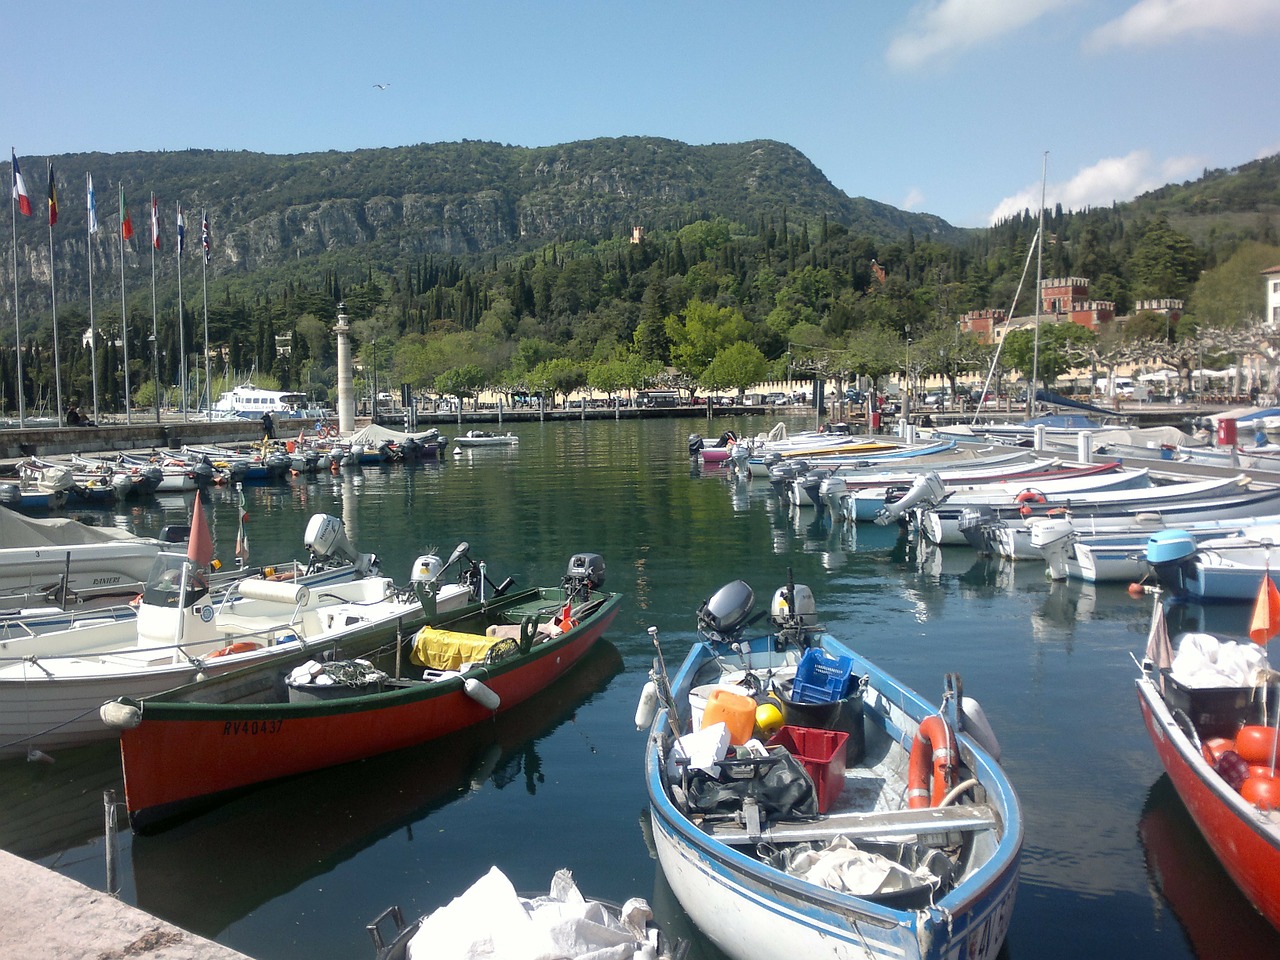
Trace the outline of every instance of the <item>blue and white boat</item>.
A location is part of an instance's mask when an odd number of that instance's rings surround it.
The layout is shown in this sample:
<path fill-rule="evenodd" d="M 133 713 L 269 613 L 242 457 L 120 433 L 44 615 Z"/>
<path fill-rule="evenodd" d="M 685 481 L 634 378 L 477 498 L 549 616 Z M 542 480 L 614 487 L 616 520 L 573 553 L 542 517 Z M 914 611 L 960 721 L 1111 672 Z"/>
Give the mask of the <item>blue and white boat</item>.
<path fill-rule="evenodd" d="M 948 675 L 941 709 L 925 700 L 816 625 L 811 591 L 800 585 L 785 586 L 773 596 L 771 633 L 744 639 L 755 596 L 740 580 L 717 591 L 699 610 L 699 637 L 673 679 L 667 678 L 660 651 L 636 721 L 652 718 L 644 762 L 654 845 L 669 885 L 694 923 L 732 960 L 792 960 L 797 957 L 917 960 L 993 960 L 1008 932 L 1018 883 L 1024 823 L 1014 789 L 998 762 L 998 749 L 978 705 L 962 695 L 958 678 Z M 767 746 L 749 742 L 700 758 L 709 738 L 718 745 L 735 738 L 715 723 L 694 731 L 699 702 L 703 722 L 713 718 L 711 696 L 728 685 L 718 703 L 759 703 L 755 716 L 763 726 L 781 703 L 784 723 Z M 799 703 L 814 692 L 800 677 L 812 662 L 838 665 L 825 689 L 835 698 L 822 706 Z M 829 756 L 811 748 L 794 749 L 802 742 L 839 744 Z M 817 813 L 803 801 L 806 777 L 815 786 Z"/>
<path fill-rule="evenodd" d="M 1146 559 L 1159 585 L 1172 598 L 1197 602 L 1252 602 L 1257 597 L 1259 585 L 1269 576 L 1274 581 L 1280 580 L 1280 523 L 1274 522 L 1249 526 L 1232 535 L 1213 537 L 1198 536 L 1194 530 L 1174 529 L 1160 531 L 1149 538 L 1146 550 Z"/>
<path fill-rule="evenodd" d="M 248 419 L 261 419 L 264 413 L 271 413 L 273 417 L 298 417 L 302 415 L 301 411 L 308 403 L 307 395 L 293 391 L 278 391 L 266 390 L 247 381 L 222 394 L 212 407 L 213 414 Z"/>

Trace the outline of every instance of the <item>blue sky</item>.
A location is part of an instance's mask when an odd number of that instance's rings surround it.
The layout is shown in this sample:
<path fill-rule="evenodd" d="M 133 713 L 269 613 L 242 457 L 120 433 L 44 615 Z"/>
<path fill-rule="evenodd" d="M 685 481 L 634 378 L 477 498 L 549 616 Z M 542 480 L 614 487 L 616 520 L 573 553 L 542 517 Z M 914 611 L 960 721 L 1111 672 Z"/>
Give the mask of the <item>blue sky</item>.
<path fill-rule="evenodd" d="M 1280 0 L 912 0 L 772 3 L 755 0 L 632 1 L 398 0 L 288 0 L 104 3 L 99 0 L 28 0 L 7 9 L 5 55 L 0 60 L 0 127 L 31 170 L 41 158 L 72 152 L 209 148 L 294 153 L 473 139 L 536 147 L 603 136 L 650 135 L 699 144 L 770 138 L 796 146 L 843 191 L 971 227 L 1038 203 L 1043 155 L 1048 152 L 1047 202 L 1074 209 L 1128 199 L 1147 189 L 1279 152 Z"/>

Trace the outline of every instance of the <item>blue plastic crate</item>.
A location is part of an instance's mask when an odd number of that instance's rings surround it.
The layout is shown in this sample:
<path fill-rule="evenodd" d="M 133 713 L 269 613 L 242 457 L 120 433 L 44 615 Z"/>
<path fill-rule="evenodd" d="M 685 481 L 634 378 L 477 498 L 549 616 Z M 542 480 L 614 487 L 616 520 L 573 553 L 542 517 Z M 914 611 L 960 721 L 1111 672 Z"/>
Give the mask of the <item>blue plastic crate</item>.
<path fill-rule="evenodd" d="M 831 703 L 844 698 L 853 669 L 853 660 L 847 657 L 829 657 L 821 649 L 811 648 L 805 652 L 798 667 L 792 690 L 791 699 L 799 703 Z"/>

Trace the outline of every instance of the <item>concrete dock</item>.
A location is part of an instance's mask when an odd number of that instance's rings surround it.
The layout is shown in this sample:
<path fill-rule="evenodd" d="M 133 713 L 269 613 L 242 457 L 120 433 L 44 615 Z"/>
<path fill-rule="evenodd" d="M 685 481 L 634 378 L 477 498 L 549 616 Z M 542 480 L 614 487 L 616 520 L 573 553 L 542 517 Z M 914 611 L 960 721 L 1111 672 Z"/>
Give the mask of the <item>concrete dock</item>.
<path fill-rule="evenodd" d="M 184 930 L 67 877 L 0 850 L 0 889 L 3 893 L 4 910 L 0 910 L 0 955 L 11 960 L 251 960 L 245 955 Z"/>

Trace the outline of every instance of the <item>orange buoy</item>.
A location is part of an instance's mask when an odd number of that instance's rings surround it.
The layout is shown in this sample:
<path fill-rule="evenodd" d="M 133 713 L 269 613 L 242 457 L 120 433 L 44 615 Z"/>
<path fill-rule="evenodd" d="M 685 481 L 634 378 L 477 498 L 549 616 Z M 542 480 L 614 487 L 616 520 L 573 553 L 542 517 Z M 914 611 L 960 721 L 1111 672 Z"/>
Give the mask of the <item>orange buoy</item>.
<path fill-rule="evenodd" d="M 1240 794 L 1244 799 L 1260 809 L 1273 809 L 1280 808 L 1280 778 L 1269 776 L 1251 776 L 1241 785 Z"/>
<path fill-rule="evenodd" d="M 260 649 L 261 645 L 255 642 L 243 641 L 239 641 L 231 644 L 225 647 L 210 653 L 207 658 L 215 658 L 238 653 L 248 652 Z"/>
<path fill-rule="evenodd" d="M 1277 732 L 1274 728 L 1257 725 L 1243 725 L 1238 733 L 1235 742 L 1235 751 L 1249 764 L 1270 764 L 1276 749 Z"/>
<path fill-rule="evenodd" d="M 909 808 L 916 809 L 939 805 L 954 784 L 957 753 L 954 734 L 944 718 L 935 714 L 924 719 L 920 724 L 912 745 L 909 763 L 907 798 Z"/>

